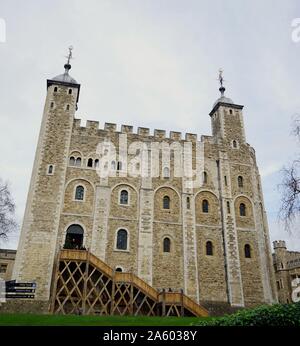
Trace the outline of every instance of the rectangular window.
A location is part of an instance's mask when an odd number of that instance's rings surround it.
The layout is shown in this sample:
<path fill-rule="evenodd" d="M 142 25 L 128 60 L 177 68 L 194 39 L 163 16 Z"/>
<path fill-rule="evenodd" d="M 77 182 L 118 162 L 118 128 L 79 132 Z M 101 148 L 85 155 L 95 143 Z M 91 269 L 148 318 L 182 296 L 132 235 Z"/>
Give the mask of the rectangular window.
<path fill-rule="evenodd" d="M 9 265 L 5 264 L 1 264 L 0 267 L 0 273 L 6 273 L 7 269 L 7 266 Z"/>
<path fill-rule="evenodd" d="M 227 176 L 224 176 L 225 187 L 226 185 L 227 187 Z"/>

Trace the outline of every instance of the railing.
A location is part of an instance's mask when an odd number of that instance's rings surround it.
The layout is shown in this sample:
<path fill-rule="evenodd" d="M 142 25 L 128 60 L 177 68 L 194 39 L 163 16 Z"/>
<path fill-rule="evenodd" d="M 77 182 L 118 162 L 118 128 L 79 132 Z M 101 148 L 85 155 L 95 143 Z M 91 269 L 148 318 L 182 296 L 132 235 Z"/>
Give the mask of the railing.
<path fill-rule="evenodd" d="M 94 255 L 89 252 L 85 250 L 76 250 L 64 249 L 60 251 L 59 259 L 64 260 L 69 260 L 86 261 L 90 263 L 109 277 L 113 278 L 114 282 L 119 282 L 130 283 L 134 285 L 155 301 L 163 303 L 167 305 L 180 305 L 189 310 L 196 315 L 201 316 L 208 316 L 208 311 L 204 308 L 199 305 L 193 300 L 184 294 L 176 292 L 165 292 L 158 293 L 158 291 L 141 279 L 134 274 L 130 273 L 115 272 L 111 267 Z"/>

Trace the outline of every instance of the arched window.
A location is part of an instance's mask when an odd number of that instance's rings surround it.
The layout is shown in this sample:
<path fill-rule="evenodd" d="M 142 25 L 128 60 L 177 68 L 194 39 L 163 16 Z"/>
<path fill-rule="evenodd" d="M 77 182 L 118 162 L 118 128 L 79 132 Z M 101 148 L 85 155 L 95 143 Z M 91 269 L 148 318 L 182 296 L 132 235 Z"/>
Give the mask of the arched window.
<path fill-rule="evenodd" d="M 251 258 L 251 248 L 249 244 L 247 244 L 244 246 L 244 250 L 245 258 Z"/>
<path fill-rule="evenodd" d="M 233 148 L 237 148 L 237 141 L 235 140 L 233 140 L 232 144 Z"/>
<path fill-rule="evenodd" d="M 69 161 L 69 165 L 72 166 L 76 165 L 75 164 L 75 158 L 74 157 L 70 157 Z"/>
<path fill-rule="evenodd" d="M 187 209 L 190 209 L 190 197 L 187 197 Z"/>
<path fill-rule="evenodd" d="M 202 202 L 202 212 L 207 213 L 208 213 L 209 209 L 209 204 L 207 200 L 205 198 Z"/>
<path fill-rule="evenodd" d="M 54 107 L 54 103 L 52 102 L 51 101 L 50 108 L 53 108 Z"/>
<path fill-rule="evenodd" d="M 115 271 L 118 272 L 123 272 L 122 268 L 120 267 L 116 267 Z"/>
<path fill-rule="evenodd" d="M 96 159 L 95 162 L 95 167 L 98 168 L 99 166 L 99 159 Z"/>
<path fill-rule="evenodd" d="M 206 244 L 206 255 L 211 256 L 213 255 L 213 245 L 211 241 L 207 241 Z"/>
<path fill-rule="evenodd" d="M 163 170 L 163 178 L 165 178 L 165 179 L 170 177 L 170 172 L 168 167 L 165 167 Z"/>
<path fill-rule="evenodd" d="M 227 183 L 227 176 L 224 176 L 224 180 L 225 186 L 229 185 Z"/>
<path fill-rule="evenodd" d="M 164 196 L 163 199 L 163 209 L 170 209 L 170 200 L 169 196 Z"/>
<path fill-rule="evenodd" d="M 88 167 L 93 167 L 93 159 L 91 158 L 89 158 L 87 164 Z"/>
<path fill-rule="evenodd" d="M 57 87 L 54 87 L 54 92 L 57 92 L 58 88 L 57 90 Z"/>
<path fill-rule="evenodd" d="M 170 238 L 166 237 L 165 239 L 164 237 L 163 244 L 163 252 L 170 252 L 171 248 L 171 243 Z"/>
<path fill-rule="evenodd" d="M 207 172 L 204 171 L 203 174 L 203 184 L 206 184 L 207 182 Z"/>
<path fill-rule="evenodd" d="M 227 201 L 227 213 L 230 214 L 231 212 L 230 207 L 230 203 L 231 202 Z"/>
<path fill-rule="evenodd" d="M 72 89 L 69 89 L 68 92 L 68 94 L 72 94 Z"/>
<path fill-rule="evenodd" d="M 115 170 L 116 169 L 116 165 L 115 161 L 112 161 L 111 164 L 111 170 Z"/>
<path fill-rule="evenodd" d="M 117 170 L 120 171 L 122 170 L 122 162 L 120 161 L 118 161 L 117 166 Z"/>
<path fill-rule="evenodd" d="M 238 187 L 242 188 L 243 186 L 243 177 L 242 176 L 238 176 Z"/>
<path fill-rule="evenodd" d="M 246 205 L 243 203 L 241 203 L 239 207 L 240 211 L 240 216 L 246 216 Z"/>
<path fill-rule="evenodd" d="M 231 108 L 229 111 L 230 114 L 233 114 L 233 112 Z"/>
<path fill-rule="evenodd" d="M 122 190 L 120 194 L 120 204 L 122 204 L 127 205 L 128 203 L 128 191 L 126 190 Z"/>
<path fill-rule="evenodd" d="M 75 200 L 83 200 L 84 198 L 84 187 L 80 185 L 76 187 L 75 194 Z"/>
<path fill-rule="evenodd" d="M 53 173 L 53 165 L 49 165 L 48 168 L 48 174 L 52 175 Z"/>
<path fill-rule="evenodd" d="M 76 160 L 76 166 L 81 166 L 81 159 L 79 156 Z"/>
<path fill-rule="evenodd" d="M 120 229 L 117 233 L 117 239 L 116 248 L 120 250 L 127 250 L 127 243 L 128 235 L 126 230 L 122 229 Z"/>
<path fill-rule="evenodd" d="M 66 233 L 66 237 L 64 247 L 66 249 L 78 249 L 78 250 L 82 249 L 83 243 L 83 239 L 84 231 L 82 227 L 79 225 L 76 224 L 69 226 Z"/>
<path fill-rule="evenodd" d="M 70 108 L 70 105 L 68 104 L 66 107 L 67 112 Z"/>

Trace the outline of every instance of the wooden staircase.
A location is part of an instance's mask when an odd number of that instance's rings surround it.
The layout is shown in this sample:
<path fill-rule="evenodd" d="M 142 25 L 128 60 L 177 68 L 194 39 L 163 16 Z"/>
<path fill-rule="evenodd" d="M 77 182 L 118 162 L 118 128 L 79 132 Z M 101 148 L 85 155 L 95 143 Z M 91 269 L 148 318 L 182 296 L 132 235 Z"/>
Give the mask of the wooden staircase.
<path fill-rule="evenodd" d="M 61 250 L 58 256 L 53 282 L 51 302 L 51 312 L 57 314 L 88 314 L 111 315 L 136 315 L 159 316 L 208 316 L 208 311 L 183 293 L 167 292 L 159 292 L 134 274 L 130 273 L 115 272 L 111 267 L 88 251 L 76 250 Z"/>

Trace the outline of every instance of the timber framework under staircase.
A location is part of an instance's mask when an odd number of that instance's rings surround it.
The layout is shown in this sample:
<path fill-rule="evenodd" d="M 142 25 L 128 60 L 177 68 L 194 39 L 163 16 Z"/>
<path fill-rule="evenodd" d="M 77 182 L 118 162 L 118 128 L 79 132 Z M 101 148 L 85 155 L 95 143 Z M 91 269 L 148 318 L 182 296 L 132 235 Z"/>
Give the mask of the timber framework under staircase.
<path fill-rule="evenodd" d="M 134 274 L 130 273 L 115 272 L 112 268 L 88 251 L 78 250 L 61 250 L 58 256 L 53 284 L 51 302 L 51 312 L 55 314 L 88 314 L 111 315 L 132 315 L 161 316 L 208 316 L 208 311 L 193 300 L 182 293 L 170 292 L 159 292 Z"/>

